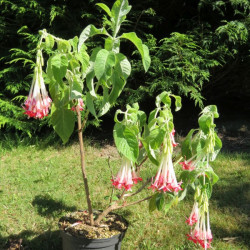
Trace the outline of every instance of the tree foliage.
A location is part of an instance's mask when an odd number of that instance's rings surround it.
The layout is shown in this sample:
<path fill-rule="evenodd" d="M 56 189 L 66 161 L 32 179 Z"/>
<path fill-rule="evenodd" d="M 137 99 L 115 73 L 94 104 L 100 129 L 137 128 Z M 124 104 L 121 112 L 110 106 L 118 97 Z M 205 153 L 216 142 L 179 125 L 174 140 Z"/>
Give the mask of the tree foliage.
<path fill-rule="evenodd" d="M 132 2 L 133 8 L 129 15 L 129 19 L 120 30 L 125 33 L 128 29 L 136 31 L 138 36 L 146 38 L 152 61 L 148 74 L 143 73 L 143 68 L 148 66 L 141 63 L 138 51 L 134 53 L 135 47 L 126 42 L 122 41 L 121 46 L 132 61 L 134 71 L 132 72 L 120 104 L 123 104 L 127 100 L 132 103 L 137 101 L 142 102 L 147 100 L 150 96 L 154 97 L 163 90 L 169 91 L 192 99 L 197 105 L 203 106 L 204 98 L 209 92 L 209 82 L 221 83 L 220 85 L 229 88 L 221 78 L 231 70 L 224 71 L 228 64 L 236 67 L 240 63 L 249 61 L 249 40 L 250 20 L 249 15 L 250 5 L 248 0 L 214 0 L 180 1 L 149 0 Z M 52 1 L 32 0 L 28 1 L 22 0 L 15 1 L 1 0 L 0 5 L 0 100 L 0 125 L 2 129 L 16 129 L 30 134 L 35 126 L 31 126 L 34 121 L 27 120 L 23 115 L 21 107 L 29 88 L 31 81 L 31 75 L 34 66 L 35 50 L 38 39 L 38 31 L 44 28 L 55 35 L 68 39 L 76 34 L 80 35 L 82 29 L 90 23 L 94 23 L 97 30 L 103 23 L 107 30 L 111 27 L 109 17 L 112 11 L 103 5 L 111 6 L 114 1 L 108 0 L 97 6 L 95 0 L 81 1 L 73 0 L 69 2 L 61 0 Z M 86 41 L 89 47 L 101 43 L 101 39 Z M 131 33 L 125 35 L 128 40 L 135 35 Z M 233 86 L 232 91 L 237 91 L 238 87 Z M 47 118 L 43 124 L 49 124 Z M 101 76 L 101 68 L 97 75 Z M 89 32 L 94 32 L 91 26 Z M 140 53 L 149 53 L 146 51 L 140 51 Z M 108 39 L 105 46 L 109 46 Z M 138 49 L 138 42 L 134 44 Z"/>

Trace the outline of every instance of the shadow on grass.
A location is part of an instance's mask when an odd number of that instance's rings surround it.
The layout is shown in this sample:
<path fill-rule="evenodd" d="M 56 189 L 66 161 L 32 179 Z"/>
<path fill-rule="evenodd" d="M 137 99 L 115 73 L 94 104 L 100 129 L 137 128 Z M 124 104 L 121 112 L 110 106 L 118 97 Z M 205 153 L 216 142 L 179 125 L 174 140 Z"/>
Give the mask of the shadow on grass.
<path fill-rule="evenodd" d="M 250 249 L 250 224 L 248 219 L 250 208 L 250 194 L 249 192 L 250 188 L 250 184 L 248 181 L 244 181 L 239 179 L 235 185 L 235 180 L 231 180 L 231 178 L 227 178 L 226 181 L 228 183 L 232 183 L 230 186 L 226 185 L 217 186 L 213 194 L 213 200 L 216 200 L 217 204 L 219 208 L 223 209 L 227 208 L 226 213 L 232 213 L 237 222 L 236 229 L 234 230 L 227 230 L 216 225 L 216 224 L 211 226 L 215 229 L 215 235 L 223 240 L 229 244 L 238 244 L 236 245 L 243 244 Z"/>
<path fill-rule="evenodd" d="M 78 209 L 74 206 L 69 206 L 65 205 L 62 201 L 57 201 L 51 198 L 50 196 L 46 195 L 39 195 L 35 197 L 32 203 L 32 205 L 36 208 L 39 215 L 47 217 L 52 217 L 57 216 L 63 212 L 63 211 L 72 212 L 70 211 L 75 211 Z"/>
<path fill-rule="evenodd" d="M 223 228 L 219 227 L 215 224 L 216 225 L 212 225 L 213 231 L 216 236 L 216 238 L 220 238 L 220 240 L 228 244 L 228 250 L 233 248 L 229 248 L 230 246 L 237 245 L 238 247 L 243 246 L 248 247 L 246 248 L 250 249 L 250 232 L 249 227 L 242 229 L 240 225 L 239 226 L 237 230 L 229 230 L 229 231 Z"/>
<path fill-rule="evenodd" d="M 9 249 L 13 250 L 18 249 L 23 250 L 21 249 L 30 250 L 61 250 L 62 248 L 62 243 L 59 230 L 55 231 L 47 231 L 39 235 L 38 234 L 37 232 L 29 231 L 30 230 L 26 230 L 24 231 L 23 231 L 19 234 L 15 235 L 11 235 L 7 238 L 1 237 L 0 235 L 0 249 L 5 250 Z"/>
<path fill-rule="evenodd" d="M 250 183 L 241 181 L 240 182 L 240 179 L 238 184 L 232 183 L 229 187 L 228 185 L 224 186 L 217 186 L 213 194 L 213 200 L 216 200 L 219 207 L 223 208 L 228 207 L 234 210 L 240 214 L 244 213 L 249 216 L 250 204 L 250 196 L 249 192 L 250 188 Z M 230 179 L 226 182 L 230 183 Z"/>

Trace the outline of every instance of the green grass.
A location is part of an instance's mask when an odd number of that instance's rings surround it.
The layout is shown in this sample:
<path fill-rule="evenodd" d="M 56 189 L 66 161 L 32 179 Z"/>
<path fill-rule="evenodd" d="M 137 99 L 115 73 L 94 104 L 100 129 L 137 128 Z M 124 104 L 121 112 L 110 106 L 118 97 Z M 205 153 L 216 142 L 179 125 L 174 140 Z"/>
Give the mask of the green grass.
<path fill-rule="evenodd" d="M 22 146 L 15 147 L 11 144 L 7 147 L 1 147 L 0 154 L 0 248 L 4 250 L 9 239 L 23 239 L 23 245 L 28 249 L 61 249 L 61 241 L 57 225 L 58 219 L 67 212 L 86 208 L 84 189 L 79 162 L 79 151 L 77 143 L 65 147 L 59 146 L 52 147 Z M 250 205 L 249 173 L 250 161 L 250 153 L 240 154 L 230 154 L 222 153 L 213 165 L 220 178 L 219 182 L 215 185 L 210 206 L 211 225 L 214 238 L 212 245 L 214 249 L 250 249 L 249 213 Z M 181 202 L 166 214 L 157 211 L 152 213 L 148 213 L 148 205 L 147 201 L 133 207 L 126 208 L 119 211 L 130 223 L 123 244 L 122 249 L 174 249 L 179 250 L 198 249 L 193 243 L 186 240 L 186 235 L 189 231 L 189 227 L 185 223 L 185 219 L 190 213 L 193 201 L 190 194 L 186 200 Z M 89 142 L 86 151 L 87 171 L 91 185 L 90 190 L 95 209 L 105 208 L 107 201 L 103 198 L 111 193 L 110 173 L 107 159 L 110 155 L 110 164 L 114 173 L 119 169 L 120 157 L 112 146 L 91 146 Z M 146 164 L 146 168 L 141 170 L 141 176 L 145 178 L 154 172 L 151 166 Z M 139 195 L 139 199 L 151 191 L 147 190 Z"/>

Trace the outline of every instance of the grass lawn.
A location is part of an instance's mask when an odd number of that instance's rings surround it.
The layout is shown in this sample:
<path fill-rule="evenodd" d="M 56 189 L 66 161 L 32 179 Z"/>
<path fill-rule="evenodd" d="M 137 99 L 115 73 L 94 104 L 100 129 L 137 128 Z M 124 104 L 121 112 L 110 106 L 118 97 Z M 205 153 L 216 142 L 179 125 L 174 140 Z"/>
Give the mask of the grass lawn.
<path fill-rule="evenodd" d="M 22 239 L 22 245 L 28 249 L 61 249 L 61 241 L 57 225 L 58 219 L 67 212 L 86 208 L 84 189 L 79 162 L 79 149 L 77 143 L 63 147 L 52 147 L 40 148 L 36 146 L 16 147 L 11 150 L 0 149 L 0 249 L 6 249 L 9 243 Z M 213 249 L 250 249 L 250 227 L 249 223 L 250 195 L 249 183 L 250 175 L 250 153 L 222 153 L 213 164 L 215 171 L 220 177 L 220 181 L 215 185 L 210 205 L 210 212 L 211 226 L 214 239 L 212 243 Z M 185 219 L 190 214 L 193 202 L 191 194 L 166 214 L 157 211 L 152 213 L 148 212 L 148 205 L 147 201 L 133 207 L 125 208 L 117 212 L 126 217 L 130 224 L 123 242 L 122 249 L 147 249 L 151 250 L 158 249 L 200 249 L 186 239 L 186 235 L 189 231 L 189 227 L 185 223 Z M 93 145 L 88 142 L 86 148 L 87 173 L 89 177 L 90 188 L 94 208 L 98 209 L 103 208 L 108 201 L 103 198 L 111 193 L 111 176 L 107 160 L 110 156 L 110 167 L 115 174 L 119 168 L 120 158 L 113 146 L 107 145 L 103 146 Z M 145 178 L 154 175 L 155 170 L 148 162 L 141 171 L 141 176 Z M 139 198 L 143 198 L 151 190 L 140 193 Z"/>

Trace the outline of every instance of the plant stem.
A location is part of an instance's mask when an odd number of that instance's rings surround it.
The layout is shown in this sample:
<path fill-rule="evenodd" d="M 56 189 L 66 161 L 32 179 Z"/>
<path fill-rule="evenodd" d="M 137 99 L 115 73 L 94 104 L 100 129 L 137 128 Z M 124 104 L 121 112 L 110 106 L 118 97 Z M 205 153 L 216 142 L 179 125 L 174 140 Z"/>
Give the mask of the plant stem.
<path fill-rule="evenodd" d="M 89 190 L 88 182 L 86 173 L 85 162 L 85 157 L 83 139 L 82 132 L 83 128 L 81 124 L 81 114 L 78 106 L 76 106 L 77 115 L 78 121 L 78 133 L 80 148 L 81 162 L 81 166 L 83 177 L 84 184 L 86 197 L 88 208 L 90 223 L 91 227 L 92 226 L 94 225 L 93 212 L 92 207 Z"/>
<path fill-rule="evenodd" d="M 128 203 L 127 205 L 127 203 L 120 206 L 118 206 L 114 209 L 118 209 L 133 205 L 137 204 L 144 201 L 151 199 L 153 196 L 152 194 L 151 196 L 149 196 L 140 200 L 138 200 L 134 202 Z"/>
<path fill-rule="evenodd" d="M 125 194 L 124 197 L 130 197 L 135 195 L 142 191 L 151 181 L 153 179 L 151 178 L 147 179 L 146 181 L 136 192 L 128 194 Z"/>
<path fill-rule="evenodd" d="M 112 211 L 118 208 L 119 207 L 118 204 L 119 201 L 122 200 L 125 194 L 125 189 L 124 189 L 120 197 L 119 196 L 119 200 L 112 204 L 108 207 L 100 214 L 98 215 L 97 219 L 96 219 L 94 224 L 96 225 L 100 225 L 99 224 L 103 218 L 107 215 Z"/>

